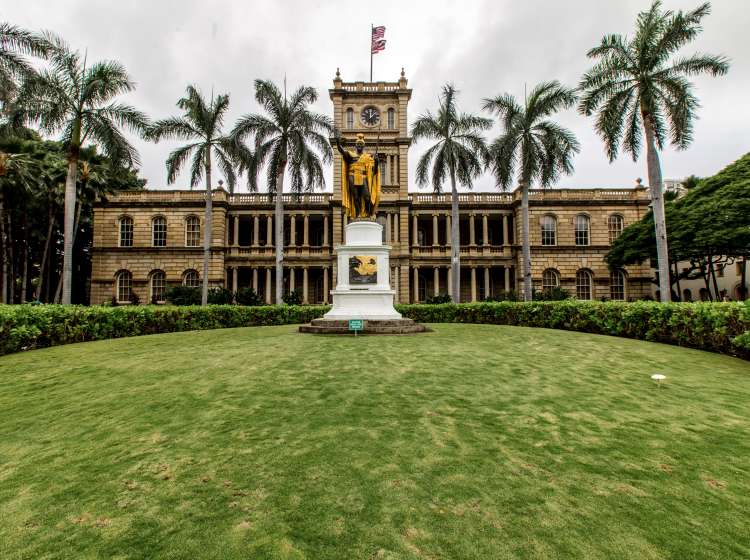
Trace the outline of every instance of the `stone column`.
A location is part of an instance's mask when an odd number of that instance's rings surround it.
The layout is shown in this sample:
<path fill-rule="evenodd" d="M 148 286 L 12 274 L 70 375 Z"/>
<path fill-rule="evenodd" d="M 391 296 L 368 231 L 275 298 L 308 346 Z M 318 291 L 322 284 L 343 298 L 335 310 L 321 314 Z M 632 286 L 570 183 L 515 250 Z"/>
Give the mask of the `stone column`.
<path fill-rule="evenodd" d="M 292 247 L 296 245 L 296 216 L 291 214 L 290 219 L 290 241 L 289 245 Z"/>
<path fill-rule="evenodd" d="M 234 219 L 233 242 L 233 244 L 235 247 L 239 245 L 239 232 L 240 220 L 240 216 L 236 216 Z"/>
<path fill-rule="evenodd" d="M 476 301 L 476 291 L 477 293 L 476 287 L 477 289 L 476 282 L 476 267 L 472 266 L 471 269 L 471 301 L 474 302 Z"/>
<path fill-rule="evenodd" d="M 289 290 L 291 294 L 295 289 L 295 268 L 293 267 L 289 267 Z"/>
<path fill-rule="evenodd" d="M 439 267 L 435 266 L 434 269 L 434 295 L 437 296 L 439 295 Z"/>
<path fill-rule="evenodd" d="M 236 267 L 233 267 L 232 278 L 232 290 L 235 292 L 239 291 L 238 290 L 238 267 L 234 266 Z"/>
<path fill-rule="evenodd" d="M 253 218 L 254 222 L 253 237 L 253 241 L 252 245 L 257 247 L 259 244 L 259 217 L 260 216 L 256 215 Z"/>
<path fill-rule="evenodd" d="M 507 214 L 503 214 L 503 245 L 509 245 L 509 218 Z"/>
<path fill-rule="evenodd" d="M 396 243 L 400 242 L 400 215 L 397 211 L 394 215 L 394 226 L 395 224 L 394 231 L 394 239 Z"/>
<path fill-rule="evenodd" d="M 451 295 L 452 293 L 452 279 L 451 268 L 449 265 L 447 268 L 447 286 L 448 294 Z M 453 303 L 457 303 L 459 302 L 455 302 Z"/>
<path fill-rule="evenodd" d="M 473 246 L 475 245 L 475 224 L 474 215 L 473 213 L 468 217 L 470 218 L 469 223 L 470 245 Z"/>
<path fill-rule="evenodd" d="M 391 242 L 392 220 L 391 216 L 391 212 L 387 212 L 386 215 L 385 244 L 390 244 Z"/>
<path fill-rule="evenodd" d="M 308 247 L 309 245 L 309 215 L 306 213 L 304 216 L 303 240 L 303 246 Z"/>
<path fill-rule="evenodd" d="M 489 297 L 490 297 L 490 268 L 485 266 L 484 271 L 484 289 L 485 299 Z"/>
<path fill-rule="evenodd" d="M 418 245 L 418 218 L 416 212 L 413 216 L 413 239 L 412 243 L 414 246 Z"/>
<path fill-rule="evenodd" d="M 438 218 L 437 214 L 433 214 L 433 246 L 437 246 L 439 237 L 438 236 Z"/>
<path fill-rule="evenodd" d="M 224 270 L 224 286 L 227 290 L 229 286 L 229 284 L 230 273 L 231 267 L 226 267 Z"/>
<path fill-rule="evenodd" d="M 450 248 L 451 244 L 451 215 L 447 213 L 446 218 L 446 242 L 445 246 Z"/>
<path fill-rule="evenodd" d="M 258 268 L 256 267 L 257 268 L 253 268 L 252 279 L 252 288 L 256 293 L 257 295 L 258 289 Z"/>
<path fill-rule="evenodd" d="M 510 289 L 510 267 L 508 266 L 504 266 L 504 287 L 505 291 L 509 291 Z"/>
<path fill-rule="evenodd" d="M 329 270 L 326 266 L 322 269 L 323 277 L 323 303 L 326 304 L 328 303 L 329 291 L 328 284 Z"/>
<path fill-rule="evenodd" d="M 483 245 L 486 246 L 488 245 L 488 218 L 487 214 L 483 214 L 482 216 L 483 220 L 482 219 L 483 225 Z"/>
<path fill-rule="evenodd" d="M 268 246 L 272 246 L 273 244 L 273 218 L 270 214 L 267 218 L 267 240 L 266 245 Z"/>
<path fill-rule="evenodd" d="M 230 243 L 229 233 L 230 231 L 230 223 L 232 219 L 232 217 L 227 217 L 225 221 L 225 241 L 224 243 L 227 247 Z"/>
<path fill-rule="evenodd" d="M 306 304 L 308 303 L 308 267 L 306 266 L 304 267 L 303 268 L 303 303 Z"/>
<path fill-rule="evenodd" d="M 329 241 L 328 226 L 329 228 L 328 219 L 328 215 L 326 214 L 324 215 L 323 226 L 323 246 L 327 247 L 329 245 Z"/>
<path fill-rule="evenodd" d="M 272 296 L 271 291 L 272 293 L 271 272 L 271 267 L 266 268 L 266 284 L 265 291 L 266 303 L 271 304 L 272 302 Z"/>
<path fill-rule="evenodd" d="M 413 269 L 413 285 L 414 283 L 413 292 L 413 303 L 419 303 L 419 294 L 418 271 L 418 267 L 414 266 Z"/>

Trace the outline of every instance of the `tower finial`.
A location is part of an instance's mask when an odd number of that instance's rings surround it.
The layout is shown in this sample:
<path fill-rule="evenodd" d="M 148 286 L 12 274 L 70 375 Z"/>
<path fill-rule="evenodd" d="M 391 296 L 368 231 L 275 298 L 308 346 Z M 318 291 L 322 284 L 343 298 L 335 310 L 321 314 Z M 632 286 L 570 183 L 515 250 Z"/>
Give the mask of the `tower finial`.
<path fill-rule="evenodd" d="M 401 77 L 405 77 L 405 72 L 404 67 L 402 67 L 401 72 Z"/>
<path fill-rule="evenodd" d="M 340 72 L 339 67 L 337 67 L 336 72 L 336 78 L 340 78 Z"/>

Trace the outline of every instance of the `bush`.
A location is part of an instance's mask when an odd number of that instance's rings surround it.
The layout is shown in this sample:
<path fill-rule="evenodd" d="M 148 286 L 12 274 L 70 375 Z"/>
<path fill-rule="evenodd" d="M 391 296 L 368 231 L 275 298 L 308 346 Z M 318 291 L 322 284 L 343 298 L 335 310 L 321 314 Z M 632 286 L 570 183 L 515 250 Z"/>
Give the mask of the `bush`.
<path fill-rule="evenodd" d="M 232 304 L 234 300 L 234 293 L 226 288 L 220 287 L 209 289 L 207 299 L 209 304 L 225 305 Z"/>
<path fill-rule="evenodd" d="M 514 290 L 509 290 L 500 292 L 496 295 L 485 298 L 484 302 L 518 301 L 522 301 L 519 293 Z"/>
<path fill-rule="evenodd" d="M 750 306 L 737 303 L 675 303 L 665 304 L 654 302 L 598 302 L 569 299 L 564 301 L 546 302 L 512 302 L 429 305 L 405 305 L 396 307 L 404 316 L 425 323 L 483 323 L 560 329 L 633 338 L 690 347 L 750 358 L 750 335 L 742 334 L 750 330 Z"/>
<path fill-rule="evenodd" d="M 302 305 L 302 295 L 300 289 L 296 289 L 291 292 L 282 296 L 282 300 L 288 305 Z"/>
<path fill-rule="evenodd" d="M 531 298 L 535 301 L 560 301 L 570 299 L 571 295 L 565 290 L 559 287 L 555 287 L 540 291 L 534 291 Z"/>
<path fill-rule="evenodd" d="M 165 295 L 167 301 L 173 305 L 181 306 L 196 305 L 200 305 L 201 301 L 201 289 L 196 287 L 191 287 L 180 285 L 168 288 Z"/>
<path fill-rule="evenodd" d="M 190 306 L 109 306 L 13 305 L 0 305 L 0 355 L 25 350 L 71 343 L 141 335 L 207 329 L 306 323 L 324 314 L 329 308 L 321 306 L 279 306 L 247 307 L 232 305 Z"/>
<path fill-rule="evenodd" d="M 441 294 L 437 295 L 429 296 L 426 299 L 425 304 L 435 304 L 452 303 L 451 296 L 447 294 Z"/>
<path fill-rule="evenodd" d="M 249 287 L 245 287 L 236 292 L 235 296 L 235 300 L 239 305 L 248 306 L 260 306 L 264 304 L 261 298 L 253 289 Z"/>

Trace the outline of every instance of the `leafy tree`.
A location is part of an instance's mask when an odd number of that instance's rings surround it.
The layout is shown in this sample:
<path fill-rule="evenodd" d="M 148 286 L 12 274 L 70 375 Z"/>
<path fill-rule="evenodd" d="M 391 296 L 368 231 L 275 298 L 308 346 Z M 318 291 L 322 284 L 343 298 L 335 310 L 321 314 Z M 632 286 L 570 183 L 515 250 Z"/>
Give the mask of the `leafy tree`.
<path fill-rule="evenodd" d="M 750 256 L 750 154 L 747 154 L 712 177 L 702 179 L 681 198 L 665 205 L 667 221 L 669 225 L 669 262 L 674 263 L 685 261 L 691 264 L 686 273 L 676 272 L 671 275 L 670 285 L 683 278 L 703 277 L 708 289 L 711 279 L 714 284 L 714 292 L 718 296 L 714 270 L 716 264 L 729 262 Z M 613 244 L 605 259 L 611 267 L 618 267 L 642 262 L 656 257 L 655 230 L 653 226 L 653 213 L 649 212 L 642 220 L 627 227 Z"/>
<path fill-rule="evenodd" d="M 324 187 L 323 164 L 332 160 L 332 150 L 327 137 L 333 130 L 333 125 L 329 117 L 311 111 L 309 106 L 315 103 L 318 97 L 315 89 L 308 86 L 301 86 L 288 98 L 285 86 L 283 94 L 273 82 L 265 80 L 255 80 L 255 98 L 266 114 L 249 114 L 240 118 L 232 133 L 235 142 L 241 147 L 248 138 L 254 138 L 255 156 L 247 168 L 249 190 L 254 192 L 258 189 L 257 178 L 262 169 L 266 167 L 268 193 L 275 196 L 275 229 L 274 236 L 276 265 L 275 302 L 280 305 L 283 301 L 284 217 L 283 211 L 284 173 L 289 169 L 292 192 L 298 194 L 304 191 L 308 192 Z"/>
<path fill-rule="evenodd" d="M 457 180 L 463 187 L 471 188 L 473 180 L 483 171 L 488 154 L 485 140 L 481 133 L 491 127 L 492 121 L 486 118 L 459 112 L 456 103 L 457 92 L 452 84 L 447 84 L 443 87 L 436 115 L 428 111 L 418 117 L 412 127 L 412 136 L 416 142 L 423 139 L 437 141 L 423 154 L 418 163 L 416 177 L 419 185 L 424 186 L 430 181 L 435 192 L 440 193 L 446 179 L 450 180 L 451 188 L 451 285 L 453 302 L 460 302 L 460 259 L 459 206 Z"/>
<path fill-rule="evenodd" d="M 640 153 L 642 138 L 645 134 L 649 186 L 654 214 L 655 235 L 659 265 L 660 294 L 662 302 L 670 299 L 667 237 L 661 168 L 658 151 L 663 150 L 668 134 L 672 145 L 679 149 L 687 149 L 693 137 L 693 120 L 699 104 L 688 77 L 704 73 L 716 76 L 725 74 L 729 67 L 728 60 L 722 56 L 699 54 L 677 59 L 673 58 L 677 51 L 696 37 L 701 30 L 701 20 L 710 13 L 710 3 L 705 3 L 690 12 L 661 10 L 661 2 L 656 0 L 649 10 L 638 14 L 635 34 L 632 39 L 616 34 L 604 36 L 599 46 L 588 51 L 588 57 L 599 61 L 583 77 L 579 87 L 584 92 L 579 105 L 580 112 L 588 116 L 597 113 L 595 129 L 603 139 L 610 162 L 616 159 L 620 146 L 637 161 Z"/>
<path fill-rule="evenodd" d="M 192 158 L 190 174 L 190 185 L 193 189 L 205 174 L 206 202 L 205 206 L 203 273 L 201 299 L 201 304 L 206 305 L 208 301 L 208 283 L 212 221 L 212 156 L 216 157 L 218 165 L 226 179 L 231 192 L 233 192 L 237 177 L 236 167 L 241 166 L 243 159 L 247 163 L 250 154 L 241 152 L 228 136 L 224 135 L 222 131 L 223 120 L 229 105 L 229 95 L 225 94 L 213 97 L 208 104 L 195 86 L 188 85 L 186 95 L 177 102 L 177 106 L 184 111 L 182 116 L 172 117 L 155 122 L 147 135 L 156 142 L 165 139 L 185 140 L 191 142 L 173 151 L 166 161 L 168 184 L 174 183 L 183 166 Z"/>
<path fill-rule="evenodd" d="M 72 291 L 73 249 L 78 163 L 82 146 L 87 142 L 97 145 L 114 165 L 136 166 L 139 162 L 137 151 L 122 133 L 121 128 L 143 133 L 147 126 L 147 117 L 141 112 L 114 99 L 134 89 L 134 85 L 122 65 L 114 61 L 103 61 L 89 65 L 78 51 L 74 51 L 61 39 L 52 35 L 45 35 L 50 45 L 49 67 L 30 77 L 25 81 L 18 94 L 18 118 L 28 123 L 37 123 L 44 134 L 61 133 L 61 139 L 67 147 L 67 173 L 65 187 L 64 220 L 64 250 L 62 304 L 70 304 Z"/>
<path fill-rule="evenodd" d="M 523 291 L 525 300 L 532 300 L 531 261 L 529 234 L 529 190 L 535 181 L 544 189 L 551 185 L 563 174 L 571 174 L 573 170 L 573 156 L 580 151 L 579 144 L 573 133 L 550 119 L 551 115 L 574 104 L 576 99 L 574 91 L 561 85 L 558 81 L 542 82 L 533 88 L 522 105 L 508 93 L 485 100 L 484 109 L 496 113 L 505 130 L 489 147 L 489 164 L 498 186 L 503 189 L 508 189 L 516 176 L 522 191 L 522 229 Z"/>

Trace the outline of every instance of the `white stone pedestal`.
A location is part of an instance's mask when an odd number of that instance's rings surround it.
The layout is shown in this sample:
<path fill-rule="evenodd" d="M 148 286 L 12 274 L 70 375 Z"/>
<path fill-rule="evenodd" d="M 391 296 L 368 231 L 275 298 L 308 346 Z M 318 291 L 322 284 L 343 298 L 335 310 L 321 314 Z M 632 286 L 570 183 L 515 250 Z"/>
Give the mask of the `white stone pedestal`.
<path fill-rule="evenodd" d="M 390 273 L 389 254 L 391 247 L 382 243 L 382 226 L 375 221 L 354 221 L 345 226 L 345 243 L 336 249 L 338 275 L 336 288 L 330 292 L 332 296 L 332 308 L 323 319 L 336 320 L 360 319 L 369 320 L 394 320 L 401 319 L 401 314 L 394 309 L 395 291 L 390 288 Z"/>

